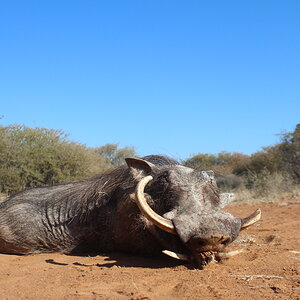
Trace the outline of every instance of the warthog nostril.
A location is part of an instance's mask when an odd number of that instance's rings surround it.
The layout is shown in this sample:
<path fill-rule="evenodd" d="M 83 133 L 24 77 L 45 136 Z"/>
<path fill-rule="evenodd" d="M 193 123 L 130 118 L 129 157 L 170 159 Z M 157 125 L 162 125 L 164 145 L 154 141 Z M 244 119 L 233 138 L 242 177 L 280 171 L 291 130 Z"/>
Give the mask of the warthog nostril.
<path fill-rule="evenodd" d="M 205 251 L 207 247 L 208 248 L 212 248 L 217 247 L 221 245 L 225 246 L 229 244 L 231 242 L 231 238 L 229 236 L 217 234 L 215 234 L 208 237 L 194 236 L 196 237 L 191 238 L 190 243 L 191 247 L 197 249 L 201 251 Z"/>
<path fill-rule="evenodd" d="M 212 235 L 211 238 L 212 239 L 214 244 L 221 245 L 219 244 L 223 245 L 227 245 L 231 242 L 231 238 L 228 236 L 221 235 L 217 234 L 219 235 Z"/>
<path fill-rule="evenodd" d="M 231 241 L 232 239 L 228 236 L 223 236 L 220 242 L 220 244 L 224 245 L 228 245 Z"/>

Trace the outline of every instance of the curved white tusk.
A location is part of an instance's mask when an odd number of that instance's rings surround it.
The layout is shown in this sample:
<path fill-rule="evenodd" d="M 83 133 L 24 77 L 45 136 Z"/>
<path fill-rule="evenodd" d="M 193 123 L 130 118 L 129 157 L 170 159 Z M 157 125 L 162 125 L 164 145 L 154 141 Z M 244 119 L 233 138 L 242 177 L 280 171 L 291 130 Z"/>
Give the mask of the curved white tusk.
<path fill-rule="evenodd" d="M 228 252 L 221 252 L 215 253 L 215 257 L 219 259 L 224 259 L 229 258 L 244 252 L 244 249 L 238 249 L 240 250 L 235 250 Z"/>
<path fill-rule="evenodd" d="M 189 260 L 187 255 L 173 252 L 168 250 L 163 250 L 162 253 L 164 253 L 164 254 L 176 259 L 180 260 L 187 261 Z"/>
<path fill-rule="evenodd" d="M 140 210 L 146 218 L 161 229 L 172 234 L 177 235 L 176 231 L 172 222 L 172 221 L 161 216 L 154 211 L 152 209 L 148 204 L 145 198 L 144 193 L 144 189 L 148 182 L 149 182 L 154 178 L 150 175 L 145 177 L 138 183 L 135 194 L 136 198 L 136 202 Z"/>
<path fill-rule="evenodd" d="M 243 219 L 241 219 L 241 229 L 243 229 L 251 225 L 252 225 L 261 219 L 261 210 L 259 207 L 256 211 L 249 216 Z"/>

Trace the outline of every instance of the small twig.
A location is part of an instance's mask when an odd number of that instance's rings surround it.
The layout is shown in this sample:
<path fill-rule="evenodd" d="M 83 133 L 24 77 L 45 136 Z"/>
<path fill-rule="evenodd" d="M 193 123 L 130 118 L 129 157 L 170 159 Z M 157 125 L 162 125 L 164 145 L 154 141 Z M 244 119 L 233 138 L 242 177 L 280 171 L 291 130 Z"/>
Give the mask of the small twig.
<path fill-rule="evenodd" d="M 137 286 L 135 282 L 134 281 L 132 273 L 131 276 L 131 280 L 132 284 L 137 291 L 139 291 Z"/>
<path fill-rule="evenodd" d="M 274 275 L 233 275 L 230 277 L 235 277 L 239 279 L 241 279 L 247 281 L 248 281 L 256 279 L 284 279 L 283 277 Z"/>
<path fill-rule="evenodd" d="M 252 289 L 261 288 L 270 288 L 270 286 L 268 285 L 263 285 L 259 286 L 250 286 L 248 287 Z"/>
<path fill-rule="evenodd" d="M 273 286 L 267 285 L 263 285 L 259 286 L 247 286 L 252 289 L 261 288 L 273 288 Z M 284 289 L 293 290 L 300 290 L 300 288 L 289 287 L 285 286 Z"/>

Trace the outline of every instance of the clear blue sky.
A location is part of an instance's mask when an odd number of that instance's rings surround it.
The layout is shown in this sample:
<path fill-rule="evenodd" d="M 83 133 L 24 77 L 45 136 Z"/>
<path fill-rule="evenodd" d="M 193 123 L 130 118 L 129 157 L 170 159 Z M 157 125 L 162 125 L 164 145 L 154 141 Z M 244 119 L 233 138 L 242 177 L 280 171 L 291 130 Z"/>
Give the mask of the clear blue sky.
<path fill-rule="evenodd" d="M 119 142 L 121 146 L 133 146 L 140 155 L 160 153 L 183 159 L 197 153 L 217 153 L 221 151 L 239 152 L 250 154 L 279 141 L 277 134 L 283 131 L 292 131 L 300 119 L 300 0 L 246 0 L 228 1 L 127 0 L 17 1 L 1 1 L 0 8 L 0 115 L 4 116 L 0 124 L 6 125 L 15 123 L 50 128 L 61 129 L 70 134 L 70 139 L 92 147 Z"/>

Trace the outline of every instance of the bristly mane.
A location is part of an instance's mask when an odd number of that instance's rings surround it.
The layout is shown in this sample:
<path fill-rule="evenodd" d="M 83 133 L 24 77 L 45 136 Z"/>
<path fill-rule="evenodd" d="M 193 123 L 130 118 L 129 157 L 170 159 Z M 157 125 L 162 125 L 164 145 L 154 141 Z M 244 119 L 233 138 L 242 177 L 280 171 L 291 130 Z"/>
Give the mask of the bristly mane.
<path fill-rule="evenodd" d="M 126 189 L 132 187 L 132 181 L 133 179 L 128 168 L 126 166 L 122 166 L 115 169 L 111 169 L 102 174 L 96 176 L 86 180 L 81 183 L 86 185 L 86 190 L 81 194 L 80 201 L 80 205 L 85 204 L 88 206 L 88 210 L 93 208 L 90 206 L 101 206 L 107 204 L 110 200 L 112 193 L 118 188 Z M 179 163 L 173 159 L 169 157 L 160 155 L 151 155 L 141 158 L 152 163 L 157 166 L 172 165 L 178 165 Z M 78 195 L 78 189 L 74 190 L 74 195 Z"/>
<path fill-rule="evenodd" d="M 57 209 L 68 211 L 68 218 L 73 218 L 77 215 L 82 215 L 87 214 L 95 208 L 104 206 L 114 199 L 114 195 L 118 189 L 126 190 L 127 189 L 134 189 L 134 179 L 130 173 L 130 170 L 124 165 L 115 169 L 111 169 L 103 173 L 79 182 L 59 185 L 64 188 L 54 195 L 54 199 L 45 205 L 57 211 Z M 142 158 L 158 166 L 174 165 L 178 165 L 178 162 L 166 156 L 154 155 L 150 155 Z"/>
<path fill-rule="evenodd" d="M 181 164 L 177 161 L 167 156 L 157 155 L 149 155 L 142 158 L 147 161 L 152 163 L 157 166 L 172 165 L 177 165 Z"/>
<path fill-rule="evenodd" d="M 78 214 L 81 214 L 92 210 L 97 207 L 100 207 L 109 203 L 115 190 L 122 185 L 125 189 L 129 184 L 130 178 L 129 170 L 124 166 L 109 170 L 104 173 L 82 181 L 69 184 L 65 184 L 65 189 L 56 194 L 56 197 L 48 204 L 54 208 L 57 207 L 72 207 L 71 218 Z"/>

